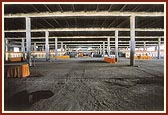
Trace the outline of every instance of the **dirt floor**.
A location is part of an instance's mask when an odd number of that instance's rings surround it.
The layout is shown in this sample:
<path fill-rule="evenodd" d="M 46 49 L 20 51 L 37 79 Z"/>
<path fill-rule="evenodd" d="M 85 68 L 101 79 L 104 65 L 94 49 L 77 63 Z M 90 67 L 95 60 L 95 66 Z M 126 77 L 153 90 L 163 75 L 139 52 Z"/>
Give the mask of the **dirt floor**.
<path fill-rule="evenodd" d="M 58 62 L 36 62 L 36 67 L 30 67 L 31 76 L 27 78 L 4 78 L 5 84 L 4 90 L 5 104 L 5 110 L 30 111 L 163 111 L 164 109 L 164 59 L 159 60 L 155 59 L 151 60 L 140 60 L 136 61 L 136 66 L 134 67 L 129 66 L 129 59 L 120 59 L 117 64 L 111 64 L 103 62 L 103 59 L 99 58 L 89 58 L 87 59 L 83 59 L 75 60 L 75 59 L 56 61 Z"/>

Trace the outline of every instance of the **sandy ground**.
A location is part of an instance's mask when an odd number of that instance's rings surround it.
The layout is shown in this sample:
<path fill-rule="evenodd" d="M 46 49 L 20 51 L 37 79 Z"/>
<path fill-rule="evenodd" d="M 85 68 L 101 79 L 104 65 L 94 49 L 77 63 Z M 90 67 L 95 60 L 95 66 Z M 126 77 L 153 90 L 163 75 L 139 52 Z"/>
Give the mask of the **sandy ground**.
<path fill-rule="evenodd" d="M 140 60 L 136 61 L 136 67 L 129 66 L 129 60 L 125 59 L 120 59 L 117 64 L 111 64 L 103 62 L 103 59 L 96 58 L 98 59 L 89 59 L 73 60 L 75 59 L 67 60 L 63 60 L 51 63 L 49 62 L 36 62 L 36 66 L 30 68 L 31 76 L 27 78 L 5 78 L 5 87 L 4 91 L 5 95 L 5 110 L 12 110 L 41 111 L 164 111 L 164 61 L 155 59 L 153 60 Z"/>

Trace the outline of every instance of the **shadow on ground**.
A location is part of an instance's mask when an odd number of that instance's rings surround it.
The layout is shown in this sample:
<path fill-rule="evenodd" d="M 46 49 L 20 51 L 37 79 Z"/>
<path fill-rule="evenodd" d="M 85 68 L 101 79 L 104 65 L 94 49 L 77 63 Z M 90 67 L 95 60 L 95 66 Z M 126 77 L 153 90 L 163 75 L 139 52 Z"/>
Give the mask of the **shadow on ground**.
<path fill-rule="evenodd" d="M 33 71 L 32 73 L 31 71 L 30 77 L 43 77 L 44 75 L 43 74 L 39 72 Z"/>
<path fill-rule="evenodd" d="M 81 60 L 83 61 L 79 61 L 79 63 L 107 63 L 102 60 Z"/>
<path fill-rule="evenodd" d="M 21 111 L 28 110 L 31 106 L 33 104 L 37 102 L 42 99 L 47 99 L 53 96 L 55 94 L 49 90 L 43 90 L 30 93 L 29 94 L 27 90 L 24 90 L 15 94 L 9 99 L 5 108 L 8 111 Z"/>

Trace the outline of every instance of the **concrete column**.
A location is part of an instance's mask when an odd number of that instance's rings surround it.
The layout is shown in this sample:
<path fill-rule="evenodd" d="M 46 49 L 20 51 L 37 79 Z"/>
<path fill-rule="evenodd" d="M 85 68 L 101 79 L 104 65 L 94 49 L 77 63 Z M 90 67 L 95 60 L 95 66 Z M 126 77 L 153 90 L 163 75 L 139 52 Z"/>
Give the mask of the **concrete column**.
<path fill-rule="evenodd" d="M 7 53 L 8 49 L 8 39 L 6 37 L 5 42 L 5 50 Z"/>
<path fill-rule="evenodd" d="M 158 38 L 158 59 L 162 58 L 161 57 L 160 54 L 160 50 L 161 38 Z"/>
<path fill-rule="evenodd" d="M 21 50 L 24 54 L 25 50 L 24 41 L 25 41 L 23 37 L 22 39 Z"/>
<path fill-rule="evenodd" d="M 144 50 L 146 50 L 146 42 L 144 40 Z"/>
<path fill-rule="evenodd" d="M 42 51 L 44 51 L 44 45 L 42 45 Z"/>
<path fill-rule="evenodd" d="M 118 60 L 118 30 L 115 30 L 115 57 L 117 63 Z"/>
<path fill-rule="evenodd" d="M 96 54 L 99 54 L 99 47 L 97 47 L 96 50 Z"/>
<path fill-rule="evenodd" d="M 46 57 L 46 61 L 49 61 L 49 57 L 50 59 L 49 54 L 49 38 L 48 40 L 49 32 L 47 31 L 45 31 L 45 47 Z"/>
<path fill-rule="evenodd" d="M 4 54 L 5 58 L 3 59 L 8 60 L 8 53 L 7 55 L 8 49 L 8 39 L 6 37 L 5 42 L 5 49 Z"/>
<path fill-rule="evenodd" d="M 57 38 L 55 38 L 55 55 L 56 57 L 58 56 L 58 51 L 57 50 L 58 49 L 58 39 Z M 57 59 L 57 58 L 56 58 Z"/>
<path fill-rule="evenodd" d="M 25 57 L 25 51 L 24 40 L 25 42 L 24 38 L 22 38 L 21 49 L 22 55 L 24 59 Z"/>
<path fill-rule="evenodd" d="M 107 40 L 107 48 L 108 56 L 110 56 L 110 37 L 108 37 Z"/>
<path fill-rule="evenodd" d="M 105 42 L 103 40 L 103 56 L 105 56 Z"/>
<path fill-rule="evenodd" d="M 34 41 L 34 49 L 33 47 L 34 51 L 38 51 L 36 49 L 36 43 Z"/>
<path fill-rule="evenodd" d="M 61 51 L 63 51 L 63 42 L 61 42 Z"/>
<path fill-rule="evenodd" d="M 70 48 L 68 46 L 68 52 L 70 52 Z"/>
<path fill-rule="evenodd" d="M 130 16 L 130 38 L 131 36 L 130 43 L 130 65 L 133 66 L 135 65 L 134 55 L 135 53 L 135 16 L 131 15 L 133 16 Z"/>
<path fill-rule="evenodd" d="M 100 56 L 102 53 L 102 45 L 100 45 L 100 50 L 99 48 L 100 52 Z"/>
<path fill-rule="evenodd" d="M 65 47 L 65 52 L 67 49 L 67 45 L 65 45 L 64 49 Z"/>
<path fill-rule="evenodd" d="M 28 17 L 26 17 L 26 49 L 27 57 L 27 61 L 30 67 L 31 65 L 32 67 L 31 53 L 31 19 Z"/>
<path fill-rule="evenodd" d="M 157 51 L 157 46 L 155 46 L 155 51 Z"/>

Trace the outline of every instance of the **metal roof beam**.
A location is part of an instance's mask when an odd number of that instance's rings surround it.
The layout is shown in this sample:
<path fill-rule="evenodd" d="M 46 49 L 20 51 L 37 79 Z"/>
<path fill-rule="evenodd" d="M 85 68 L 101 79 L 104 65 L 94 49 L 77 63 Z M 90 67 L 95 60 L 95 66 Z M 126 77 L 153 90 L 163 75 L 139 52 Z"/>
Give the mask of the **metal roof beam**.
<path fill-rule="evenodd" d="M 54 31 L 115 31 L 116 29 L 122 31 L 128 31 L 131 29 L 127 28 L 57 28 L 55 29 L 32 29 L 31 32 L 40 32 L 51 31 L 49 32 Z M 4 32 L 25 32 L 25 30 L 23 29 L 21 30 L 4 30 Z"/>
<path fill-rule="evenodd" d="M 108 42 L 106 41 L 58 41 L 58 45 L 59 44 L 62 42 L 65 44 L 69 44 L 70 42 L 70 46 L 72 44 L 80 44 L 78 45 L 85 43 L 90 43 L 98 45 L 99 44 L 100 45 L 104 42 Z M 150 42 L 151 43 L 155 44 L 154 43 L 158 44 L 158 41 L 140 41 L 136 41 L 137 44 L 141 44 L 144 45 L 144 42 L 146 42 L 147 46 Z M 45 44 L 45 42 L 39 41 L 33 41 L 30 43 L 34 44 L 32 43 L 41 44 L 43 44 L 41 43 Z M 119 41 L 119 44 L 125 43 L 129 43 L 129 41 Z M 14 43 L 20 44 L 23 42 L 21 41 L 17 41 L 15 42 L 11 42 Z M 55 41 L 49 41 L 50 44 L 55 43 Z M 115 44 L 115 41 L 112 41 L 109 43 L 114 44 Z M 164 43 L 164 41 L 161 41 L 161 43 Z"/>
<path fill-rule="evenodd" d="M 31 32 L 43 32 L 47 31 L 51 32 L 58 31 L 65 31 L 63 32 L 68 31 L 116 31 L 114 30 L 123 31 L 130 31 L 130 28 L 57 28 L 55 29 L 32 29 Z M 164 29 L 162 28 L 136 28 L 135 31 L 164 31 Z M 22 29 L 24 30 L 4 30 L 4 32 L 26 32 L 26 30 Z"/>
<path fill-rule="evenodd" d="M 79 46 L 77 45 L 81 46 L 80 45 L 84 46 L 82 45 L 91 46 L 99 46 L 103 44 L 65 44 L 69 46 L 74 45 L 75 45 Z M 146 46 L 150 46 L 157 45 L 157 43 L 155 44 L 146 44 Z M 117 44 L 120 45 L 124 45 L 127 46 L 125 45 L 129 46 L 129 44 Z M 145 45 L 143 44 L 136 44 L 138 47 L 138 45 L 143 46 Z M 110 44 L 110 46 L 115 46 L 115 44 Z M 107 46 L 107 45 L 108 44 L 104 45 Z M 52 45 L 51 43 L 50 45 Z"/>
<path fill-rule="evenodd" d="M 60 37 L 56 36 L 52 36 L 54 37 L 48 37 L 51 39 L 60 38 L 58 39 L 63 38 L 61 39 L 66 38 L 70 38 L 68 39 L 77 38 L 105 38 L 110 37 L 111 38 L 115 38 L 115 36 L 58 36 Z M 164 38 L 164 36 L 137 36 L 134 38 L 145 38 L 143 39 L 148 38 L 152 38 L 150 39 L 159 38 Z M 24 38 L 25 40 L 25 37 L 19 37 L 15 38 L 11 37 L 5 37 L 5 39 L 20 39 Z M 45 37 L 31 37 L 31 39 L 45 39 Z M 119 38 L 131 38 L 128 36 L 119 36 Z"/>
<path fill-rule="evenodd" d="M 164 16 L 164 12 L 121 12 L 115 11 L 111 12 L 105 11 L 98 12 L 94 11 L 90 11 L 84 12 L 85 11 L 78 12 L 74 12 L 70 11 L 72 12 L 50 12 L 34 13 L 28 13 L 24 14 L 26 13 L 10 14 L 6 14 L 5 13 L 4 18 L 18 18 L 33 17 L 85 17 L 94 16 L 92 17 L 97 16 L 104 16 L 102 17 L 107 16 L 132 16 L 130 15 L 139 16 L 143 16 L 148 17 L 152 16 L 153 17 Z"/>

